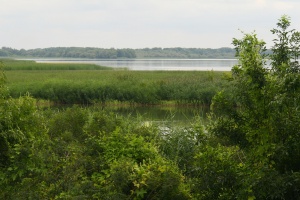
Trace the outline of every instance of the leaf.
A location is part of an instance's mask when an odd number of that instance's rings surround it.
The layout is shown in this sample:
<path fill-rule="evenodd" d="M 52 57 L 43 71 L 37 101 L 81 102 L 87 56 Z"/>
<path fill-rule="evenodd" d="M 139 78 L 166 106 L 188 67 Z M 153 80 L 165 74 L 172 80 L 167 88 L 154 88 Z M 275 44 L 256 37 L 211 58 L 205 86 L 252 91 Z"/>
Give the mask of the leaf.
<path fill-rule="evenodd" d="M 140 186 L 140 185 L 136 180 L 133 182 L 134 186 L 136 186 L 138 189 Z"/>
<path fill-rule="evenodd" d="M 142 189 L 140 189 L 136 191 L 136 194 L 138 198 L 139 196 L 143 198 L 145 196 L 143 195 L 147 193 L 146 190 Z"/>
<path fill-rule="evenodd" d="M 256 199 L 255 196 L 252 196 L 248 197 L 248 200 L 255 200 Z"/>

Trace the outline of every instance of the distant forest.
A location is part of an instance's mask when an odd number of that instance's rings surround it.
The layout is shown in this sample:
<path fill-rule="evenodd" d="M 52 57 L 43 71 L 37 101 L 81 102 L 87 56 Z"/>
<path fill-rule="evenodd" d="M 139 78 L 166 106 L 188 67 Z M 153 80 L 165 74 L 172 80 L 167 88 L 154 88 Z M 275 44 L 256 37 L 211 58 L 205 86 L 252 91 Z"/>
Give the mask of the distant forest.
<path fill-rule="evenodd" d="M 100 48 L 94 48 L 86 47 L 88 48 L 78 47 L 56 47 L 40 49 L 35 49 L 27 50 L 23 49 L 19 50 L 7 47 L 2 47 L 0 50 L 0 57 L 17 57 L 40 58 L 77 58 L 100 59 L 106 59 L 129 58 L 133 59 L 136 58 L 179 58 L 183 59 L 212 58 L 234 58 L 235 54 L 235 50 L 233 48 L 229 48 L 225 47 L 216 49 L 204 48 L 154 48 L 132 49 L 116 49 L 112 48 L 108 49 Z"/>

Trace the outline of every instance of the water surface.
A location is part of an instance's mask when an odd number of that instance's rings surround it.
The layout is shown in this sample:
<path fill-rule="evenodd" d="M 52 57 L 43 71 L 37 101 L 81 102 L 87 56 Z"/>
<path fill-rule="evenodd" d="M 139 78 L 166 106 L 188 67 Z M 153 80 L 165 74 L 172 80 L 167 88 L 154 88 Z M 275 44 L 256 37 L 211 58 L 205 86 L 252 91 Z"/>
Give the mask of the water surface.
<path fill-rule="evenodd" d="M 33 59 L 36 61 L 42 63 L 88 63 L 117 68 L 126 68 L 130 70 L 162 70 L 185 71 L 205 71 L 209 70 L 220 71 L 230 71 L 232 67 L 239 62 L 235 59 L 99 59 L 40 59 Z"/>

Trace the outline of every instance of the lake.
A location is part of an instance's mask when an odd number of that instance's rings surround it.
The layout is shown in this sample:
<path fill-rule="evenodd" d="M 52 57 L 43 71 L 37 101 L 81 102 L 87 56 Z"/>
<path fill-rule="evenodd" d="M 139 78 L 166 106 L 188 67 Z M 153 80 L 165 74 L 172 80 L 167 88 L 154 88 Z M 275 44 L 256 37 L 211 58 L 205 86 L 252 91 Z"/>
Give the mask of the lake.
<path fill-rule="evenodd" d="M 230 71 L 232 67 L 239 62 L 235 59 L 31 59 L 41 63 L 88 63 L 117 68 L 126 68 L 130 70 L 143 70 L 141 71 L 150 70 L 164 70 L 169 71 L 167 70 L 180 71 L 205 71 L 209 70 L 220 71 Z"/>

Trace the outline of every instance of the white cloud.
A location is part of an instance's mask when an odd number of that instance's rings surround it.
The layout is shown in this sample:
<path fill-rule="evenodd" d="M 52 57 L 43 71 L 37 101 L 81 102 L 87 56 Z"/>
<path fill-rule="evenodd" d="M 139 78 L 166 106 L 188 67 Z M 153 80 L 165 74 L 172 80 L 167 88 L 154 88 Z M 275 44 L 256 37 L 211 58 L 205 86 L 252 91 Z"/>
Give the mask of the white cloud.
<path fill-rule="evenodd" d="M 276 9 L 281 11 L 282 10 L 289 11 L 287 10 L 292 10 L 295 5 L 296 4 L 297 4 L 296 2 L 290 3 L 292 2 L 288 2 L 278 1 L 274 3 L 273 7 Z"/>
<path fill-rule="evenodd" d="M 300 5 L 296 0 L 210 0 L 128 0 L 11 0 L 0 0 L 1 4 L 0 11 L 0 29 L 1 33 L 0 42 L 1 46 L 10 46 L 16 48 L 30 48 L 56 46 L 95 46 L 108 48 L 113 47 L 119 48 L 123 47 L 136 48 L 160 46 L 165 47 L 181 46 L 186 47 L 215 47 L 230 46 L 231 38 L 240 34 L 239 29 L 250 32 L 256 29 L 259 37 L 269 40 L 272 36 L 269 30 L 275 26 L 278 18 L 283 14 L 289 14 L 292 18 L 292 25 L 300 25 L 300 14 L 297 9 Z"/>

